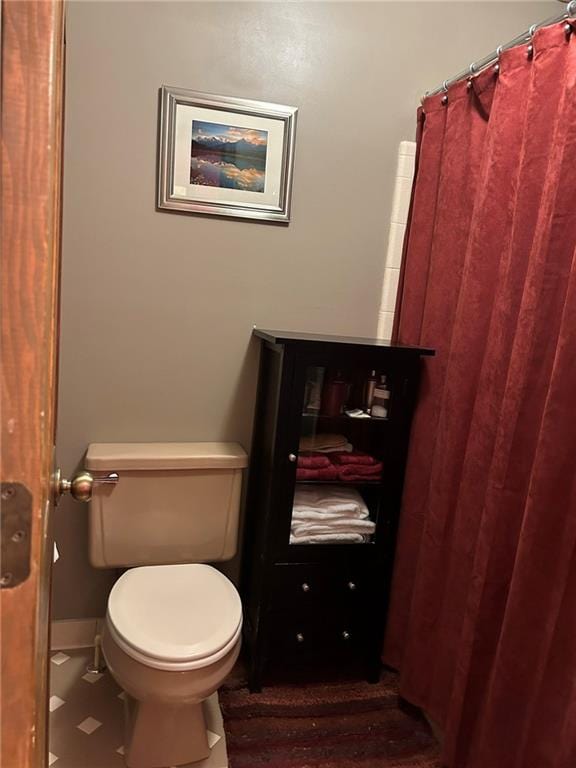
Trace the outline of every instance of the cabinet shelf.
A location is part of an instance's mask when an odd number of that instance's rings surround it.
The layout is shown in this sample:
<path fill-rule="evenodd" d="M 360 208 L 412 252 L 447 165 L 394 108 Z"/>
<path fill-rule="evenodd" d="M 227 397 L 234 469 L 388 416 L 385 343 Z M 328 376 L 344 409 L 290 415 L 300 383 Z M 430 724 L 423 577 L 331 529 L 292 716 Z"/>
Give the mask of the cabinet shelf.
<path fill-rule="evenodd" d="M 320 414 L 305 412 L 301 414 L 303 419 L 310 420 L 317 420 L 333 422 L 344 422 L 348 424 L 352 422 L 356 423 L 386 423 L 390 421 L 389 417 L 376 417 L 371 416 L 368 418 L 364 418 L 352 417 L 345 414 L 334 416 L 329 416 L 324 414 Z"/>

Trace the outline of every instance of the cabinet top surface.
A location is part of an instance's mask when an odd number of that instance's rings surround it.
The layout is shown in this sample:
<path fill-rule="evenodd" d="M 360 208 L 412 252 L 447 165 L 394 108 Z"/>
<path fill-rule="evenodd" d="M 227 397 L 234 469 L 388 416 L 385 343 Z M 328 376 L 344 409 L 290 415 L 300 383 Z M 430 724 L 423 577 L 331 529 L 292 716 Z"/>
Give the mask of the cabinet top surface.
<path fill-rule="evenodd" d="M 400 344 L 393 344 L 388 340 L 378 338 L 341 336 L 337 335 L 263 329 L 254 327 L 253 334 L 262 339 L 274 344 L 287 344 L 303 342 L 325 344 L 339 344 L 410 351 L 416 354 L 425 355 L 435 355 L 434 349 Z"/>

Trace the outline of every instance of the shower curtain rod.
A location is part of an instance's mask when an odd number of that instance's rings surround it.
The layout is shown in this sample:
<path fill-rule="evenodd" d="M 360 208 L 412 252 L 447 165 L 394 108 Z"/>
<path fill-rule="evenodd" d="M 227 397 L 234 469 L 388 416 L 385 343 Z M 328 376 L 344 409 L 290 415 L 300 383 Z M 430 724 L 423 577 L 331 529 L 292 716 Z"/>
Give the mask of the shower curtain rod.
<path fill-rule="evenodd" d="M 430 91 L 426 92 L 424 98 L 438 94 L 447 91 L 449 86 L 454 84 L 459 81 L 470 77 L 476 74 L 491 64 L 497 62 L 502 51 L 516 46 L 531 40 L 536 30 L 562 21 L 567 19 L 576 17 L 576 0 L 572 0 L 567 5 L 565 11 L 562 15 L 551 18 L 537 24 L 532 25 L 530 29 L 519 35 L 505 44 L 500 46 L 495 50 L 483 58 L 472 63 L 467 69 L 444 81 L 441 85 Z"/>

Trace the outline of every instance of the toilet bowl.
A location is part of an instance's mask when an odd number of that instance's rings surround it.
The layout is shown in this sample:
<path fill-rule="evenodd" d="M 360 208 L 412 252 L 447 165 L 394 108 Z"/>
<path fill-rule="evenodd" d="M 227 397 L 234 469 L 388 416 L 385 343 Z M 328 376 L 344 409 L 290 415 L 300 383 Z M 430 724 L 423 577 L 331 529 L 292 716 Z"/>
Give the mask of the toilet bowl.
<path fill-rule="evenodd" d="M 217 690 L 231 670 L 238 657 L 241 643 L 242 611 L 240 598 L 233 584 L 215 568 L 202 564 L 179 564 L 137 567 L 126 571 L 115 584 L 110 594 L 101 647 L 110 672 L 125 692 L 125 760 L 129 768 L 160 768 L 194 762 L 206 758 L 209 752 L 202 702 Z"/>

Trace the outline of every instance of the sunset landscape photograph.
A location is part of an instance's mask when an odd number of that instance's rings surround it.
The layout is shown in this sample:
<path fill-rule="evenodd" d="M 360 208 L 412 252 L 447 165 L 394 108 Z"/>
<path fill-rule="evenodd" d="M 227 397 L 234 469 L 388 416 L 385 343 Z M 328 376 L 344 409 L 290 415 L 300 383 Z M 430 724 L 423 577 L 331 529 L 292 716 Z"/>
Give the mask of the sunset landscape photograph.
<path fill-rule="evenodd" d="M 190 184 L 232 189 L 251 192 L 264 192 L 268 135 L 268 131 L 244 128 L 216 123 L 193 120 L 192 125 Z"/>

